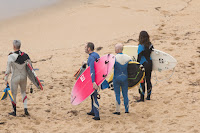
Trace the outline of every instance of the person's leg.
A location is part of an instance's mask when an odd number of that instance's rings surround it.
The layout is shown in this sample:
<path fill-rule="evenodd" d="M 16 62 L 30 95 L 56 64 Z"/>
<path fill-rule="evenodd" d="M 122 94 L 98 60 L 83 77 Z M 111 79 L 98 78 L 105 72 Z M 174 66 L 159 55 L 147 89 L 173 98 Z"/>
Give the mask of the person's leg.
<path fill-rule="evenodd" d="M 128 92 L 128 82 L 124 82 L 124 84 L 123 82 L 121 88 L 122 86 L 122 94 L 124 99 L 125 113 L 129 113 L 129 105 Z"/>
<path fill-rule="evenodd" d="M 14 112 L 8 113 L 11 115 L 16 116 L 16 99 L 17 95 L 18 83 L 16 79 L 11 79 L 11 91 L 14 99 L 13 100 L 15 101 L 11 101 L 12 103 L 13 108 Z"/>
<path fill-rule="evenodd" d="M 145 99 L 150 100 L 150 98 L 152 90 L 151 77 L 151 71 L 147 71 L 146 74 L 147 90 L 147 98 Z"/>
<path fill-rule="evenodd" d="M 145 77 L 142 82 L 141 81 L 140 86 L 138 90 L 139 90 L 140 95 L 140 99 L 136 101 L 138 102 L 142 102 L 140 101 L 144 102 L 145 88 Z"/>
<path fill-rule="evenodd" d="M 92 93 L 91 98 L 91 111 L 88 113 L 86 114 L 89 115 L 95 116 L 94 111 L 93 98 L 94 93 L 93 95 Z"/>
<path fill-rule="evenodd" d="M 99 104 L 97 98 L 97 90 L 95 90 L 92 96 L 93 100 L 93 105 L 95 117 L 92 119 L 99 120 L 100 120 L 99 113 Z"/>
<path fill-rule="evenodd" d="M 119 116 L 120 112 L 120 85 L 115 79 L 113 82 L 115 95 L 116 97 L 116 112 L 113 114 L 118 114 Z"/>
<path fill-rule="evenodd" d="M 24 109 L 25 115 L 29 115 L 27 105 L 27 101 L 26 88 L 27 82 L 27 78 L 23 78 L 22 80 L 21 78 L 20 84 L 19 84 L 21 89 L 21 93 L 24 106 Z"/>

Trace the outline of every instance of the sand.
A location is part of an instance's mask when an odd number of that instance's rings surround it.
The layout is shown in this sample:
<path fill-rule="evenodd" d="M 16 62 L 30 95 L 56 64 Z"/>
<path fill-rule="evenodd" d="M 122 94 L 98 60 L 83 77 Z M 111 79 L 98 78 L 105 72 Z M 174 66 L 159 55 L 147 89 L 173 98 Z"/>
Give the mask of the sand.
<path fill-rule="evenodd" d="M 51 132 L 62 133 L 79 132 L 83 133 L 92 132 L 119 133 L 117 132 L 163 133 L 167 132 L 174 133 L 198 133 L 200 125 L 200 69 L 200 9 L 199 11 L 200 4 L 199 0 L 159 0 L 99 0 L 97 1 L 87 1 L 82 4 L 77 4 L 71 7 L 67 6 L 67 2 L 62 2 L 49 7 L 32 12 L 28 14 L 0 22 L 0 34 L 1 38 L 0 43 L 1 48 L 0 53 L 0 78 L 3 79 L 7 61 L 7 55 L 12 49 L 12 41 L 19 38 L 22 42 L 22 46 L 21 50 L 27 52 L 33 61 L 33 66 L 38 69 L 37 74 L 40 79 L 44 80 L 44 91 L 40 91 L 33 86 L 34 92 L 30 94 L 30 81 L 28 82 L 27 91 L 29 112 L 31 116 L 27 117 L 23 117 L 23 105 L 20 90 L 18 90 L 17 103 L 17 117 L 12 117 L 7 114 L 13 110 L 9 99 L 0 102 L 0 132 L 4 133 L 17 132 L 21 133 L 30 132 L 36 133 Z M 98 53 L 102 56 L 108 53 L 114 54 L 114 45 L 119 42 L 125 45 L 137 45 L 140 30 L 146 30 L 150 35 L 155 48 L 163 51 L 171 55 L 177 59 L 178 63 L 171 79 L 160 82 L 156 85 L 154 71 L 152 82 L 154 84 L 152 94 L 151 100 L 140 103 L 135 102 L 139 96 L 137 88 L 129 90 L 130 110 L 129 114 L 124 113 L 123 99 L 122 97 L 121 115 L 117 116 L 112 114 L 115 110 L 115 99 L 114 92 L 110 90 L 106 90 L 100 91 L 101 97 L 99 101 L 100 105 L 100 121 L 94 121 L 91 116 L 85 114 L 91 110 L 91 102 L 90 97 L 78 106 L 72 106 L 70 102 L 70 97 L 71 91 L 75 82 L 73 75 L 80 66 L 82 61 L 87 60 L 88 55 L 84 53 L 84 42 L 93 41 L 96 47 L 104 47 Z M 170 76 L 173 71 L 155 72 L 159 80 L 165 79 Z M 1 91 L 5 88 L 4 81 L 0 80 Z"/>

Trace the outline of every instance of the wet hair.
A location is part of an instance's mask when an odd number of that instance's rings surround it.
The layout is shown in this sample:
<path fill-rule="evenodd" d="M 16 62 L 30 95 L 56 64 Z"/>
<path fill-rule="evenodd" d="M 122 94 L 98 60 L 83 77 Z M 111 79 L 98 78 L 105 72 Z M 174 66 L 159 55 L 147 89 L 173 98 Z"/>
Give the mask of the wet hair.
<path fill-rule="evenodd" d="M 16 49 L 20 49 L 21 45 L 21 41 L 19 40 L 15 40 L 14 39 L 13 44 Z"/>
<path fill-rule="evenodd" d="M 148 33 L 145 31 L 141 31 L 139 37 L 139 44 L 143 45 L 148 48 L 151 44 L 150 39 L 148 38 L 150 38 Z"/>
<path fill-rule="evenodd" d="M 88 42 L 87 45 L 88 49 L 89 47 L 91 51 L 94 51 L 94 44 L 92 42 Z"/>

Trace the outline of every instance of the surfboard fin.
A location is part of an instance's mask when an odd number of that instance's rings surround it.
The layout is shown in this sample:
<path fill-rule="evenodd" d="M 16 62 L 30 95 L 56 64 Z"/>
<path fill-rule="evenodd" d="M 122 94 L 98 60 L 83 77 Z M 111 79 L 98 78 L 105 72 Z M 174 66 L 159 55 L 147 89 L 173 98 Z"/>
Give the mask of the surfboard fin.
<path fill-rule="evenodd" d="M 12 102 L 13 100 L 14 102 L 14 99 L 11 91 L 8 85 L 7 86 L 4 90 L 4 91 L 0 100 L 2 100 L 6 99 L 7 95 L 9 95 L 9 96 Z"/>
<path fill-rule="evenodd" d="M 105 61 L 105 64 L 108 64 L 109 62 L 110 61 Z"/>
<path fill-rule="evenodd" d="M 106 73 L 105 75 L 103 74 L 104 79 L 107 75 Z"/>
<path fill-rule="evenodd" d="M 36 68 L 32 70 L 37 71 L 40 69 Z"/>

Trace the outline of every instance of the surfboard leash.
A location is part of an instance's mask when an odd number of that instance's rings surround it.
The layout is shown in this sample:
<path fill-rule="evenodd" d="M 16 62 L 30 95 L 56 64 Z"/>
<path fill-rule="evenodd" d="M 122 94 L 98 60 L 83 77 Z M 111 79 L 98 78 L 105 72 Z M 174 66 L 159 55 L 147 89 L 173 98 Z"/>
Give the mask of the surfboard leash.
<path fill-rule="evenodd" d="M 160 80 L 157 79 L 157 76 L 155 70 L 154 72 L 156 79 L 152 79 L 156 81 L 157 82 L 153 85 L 152 86 L 152 87 L 157 85 L 159 83 L 170 79 L 173 75 L 175 71 L 175 68 L 173 68 L 172 74 L 168 77 L 164 79 Z"/>

